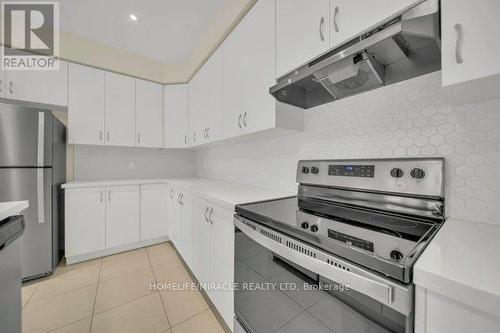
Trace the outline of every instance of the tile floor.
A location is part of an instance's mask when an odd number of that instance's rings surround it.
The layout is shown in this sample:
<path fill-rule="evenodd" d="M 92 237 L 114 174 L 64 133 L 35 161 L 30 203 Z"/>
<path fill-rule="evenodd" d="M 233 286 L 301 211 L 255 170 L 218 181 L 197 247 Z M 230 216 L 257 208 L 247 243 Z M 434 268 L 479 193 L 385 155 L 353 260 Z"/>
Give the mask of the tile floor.
<path fill-rule="evenodd" d="M 150 291 L 150 282 L 191 282 L 190 276 L 174 250 L 168 242 L 149 247 L 73 265 L 60 265 L 52 276 L 25 284 L 22 289 L 23 303 L 23 333 L 55 332 L 53 333 L 115 333 L 151 332 L 164 333 L 221 333 L 225 332 L 199 291 Z"/>

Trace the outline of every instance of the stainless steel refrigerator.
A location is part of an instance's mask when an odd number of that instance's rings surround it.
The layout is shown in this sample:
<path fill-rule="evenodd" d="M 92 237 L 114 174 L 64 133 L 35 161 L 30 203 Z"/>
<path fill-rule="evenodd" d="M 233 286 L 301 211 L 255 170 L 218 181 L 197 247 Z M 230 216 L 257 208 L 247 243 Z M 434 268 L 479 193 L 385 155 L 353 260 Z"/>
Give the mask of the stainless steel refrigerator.
<path fill-rule="evenodd" d="M 23 281 L 51 274 L 57 265 L 64 251 L 64 198 L 60 184 L 66 183 L 66 127 L 48 110 L 16 106 L 0 103 L 0 202 L 24 200 L 29 200 L 29 207 L 24 213 L 26 228 L 24 233 L 21 237 L 21 252 L 22 274 Z"/>

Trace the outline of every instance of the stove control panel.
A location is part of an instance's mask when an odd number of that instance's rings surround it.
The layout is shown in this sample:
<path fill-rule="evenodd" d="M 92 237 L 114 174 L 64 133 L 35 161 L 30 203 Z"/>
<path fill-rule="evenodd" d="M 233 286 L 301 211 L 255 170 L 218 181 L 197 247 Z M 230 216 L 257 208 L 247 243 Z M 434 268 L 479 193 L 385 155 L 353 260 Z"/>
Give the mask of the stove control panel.
<path fill-rule="evenodd" d="M 413 194 L 421 196 L 444 197 L 444 158 L 407 158 L 405 159 L 336 160 L 303 160 L 298 162 L 297 179 L 298 184 L 314 185 L 325 187 L 335 187 L 364 190 L 368 190 L 406 194 Z"/>

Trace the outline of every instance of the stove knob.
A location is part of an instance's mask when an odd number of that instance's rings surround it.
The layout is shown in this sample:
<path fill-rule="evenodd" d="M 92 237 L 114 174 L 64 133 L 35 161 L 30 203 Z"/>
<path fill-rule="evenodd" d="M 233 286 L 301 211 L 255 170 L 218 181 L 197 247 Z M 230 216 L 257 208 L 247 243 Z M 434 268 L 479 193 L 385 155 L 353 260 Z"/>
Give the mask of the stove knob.
<path fill-rule="evenodd" d="M 313 166 L 312 168 L 311 166 L 311 173 L 313 174 L 317 174 L 319 173 L 319 169 L 318 168 Z"/>
<path fill-rule="evenodd" d="M 318 230 L 318 226 L 317 225 L 313 225 L 310 227 L 310 231 L 313 232 L 317 232 Z"/>
<path fill-rule="evenodd" d="M 426 175 L 424 170 L 419 168 L 413 168 L 415 169 L 411 170 L 410 174 L 412 178 L 420 180 L 421 179 L 425 178 Z"/>
<path fill-rule="evenodd" d="M 390 171 L 390 175 L 394 178 L 399 178 L 403 177 L 404 173 L 404 171 L 402 169 L 398 168 L 394 168 Z"/>
<path fill-rule="evenodd" d="M 302 173 L 306 174 L 309 173 L 309 167 L 305 166 L 303 166 L 302 169 Z"/>
<path fill-rule="evenodd" d="M 403 258 L 403 254 L 399 251 L 398 250 L 394 250 L 390 252 L 390 256 L 393 260 L 397 260 L 398 261 L 402 259 Z"/>
<path fill-rule="evenodd" d="M 304 222 L 301 224 L 301 228 L 306 229 L 310 228 L 309 227 L 309 223 L 308 222 Z"/>

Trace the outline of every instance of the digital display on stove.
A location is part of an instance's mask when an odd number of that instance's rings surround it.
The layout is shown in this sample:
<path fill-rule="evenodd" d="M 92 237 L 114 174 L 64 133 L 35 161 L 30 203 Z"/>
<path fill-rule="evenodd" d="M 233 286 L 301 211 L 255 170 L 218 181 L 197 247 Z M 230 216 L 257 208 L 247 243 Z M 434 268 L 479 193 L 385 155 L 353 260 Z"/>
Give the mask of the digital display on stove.
<path fill-rule="evenodd" d="M 374 251 L 374 246 L 373 242 L 368 241 L 351 236 L 335 231 L 328 229 L 328 237 L 347 244 L 373 253 Z"/>
<path fill-rule="evenodd" d="M 363 177 L 372 178 L 374 177 L 375 167 L 374 165 L 329 165 L 328 175 L 333 176 L 356 177 Z"/>

